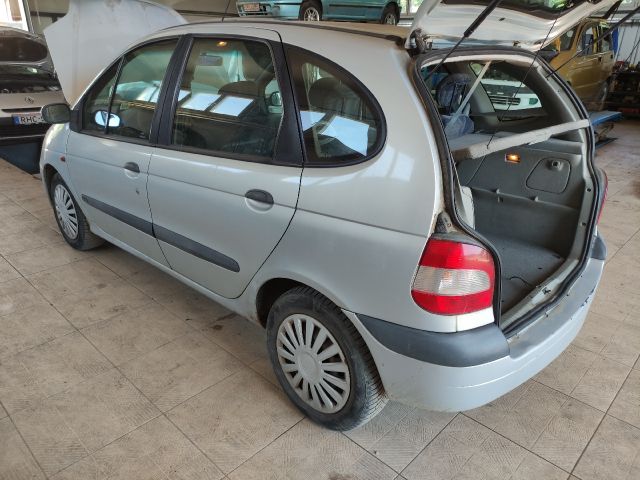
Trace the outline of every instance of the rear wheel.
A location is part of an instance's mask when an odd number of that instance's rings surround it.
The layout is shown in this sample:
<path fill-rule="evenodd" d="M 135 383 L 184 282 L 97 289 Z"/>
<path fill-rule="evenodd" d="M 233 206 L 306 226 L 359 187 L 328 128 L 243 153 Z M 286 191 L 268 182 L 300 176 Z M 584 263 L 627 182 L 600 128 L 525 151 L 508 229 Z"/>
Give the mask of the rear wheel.
<path fill-rule="evenodd" d="M 397 11 L 394 5 L 388 4 L 384 9 L 379 23 L 384 24 L 397 25 L 399 20 Z"/>
<path fill-rule="evenodd" d="M 89 250 L 97 247 L 105 242 L 91 232 L 87 220 L 68 187 L 57 172 L 53 177 L 50 185 L 49 192 L 55 215 L 56 221 L 65 240 L 72 247 L 79 250 Z"/>
<path fill-rule="evenodd" d="M 299 17 L 300 20 L 309 21 L 320 21 L 322 18 L 322 9 L 321 4 L 314 0 L 303 2 L 300 8 Z"/>
<path fill-rule="evenodd" d="M 267 322 L 267 336 L 269 356 L 276 375 L 282 387 L 295 405 L 315 422 L 333 430 L 349 430 L 365 423 L 379 413 L 387 401 L 376 367 L 366 345 L 351 322 L 347 319 L 339 308 L 317 292 L 307 287 L 297 287 L 283 294 L 272 306 Z"/>

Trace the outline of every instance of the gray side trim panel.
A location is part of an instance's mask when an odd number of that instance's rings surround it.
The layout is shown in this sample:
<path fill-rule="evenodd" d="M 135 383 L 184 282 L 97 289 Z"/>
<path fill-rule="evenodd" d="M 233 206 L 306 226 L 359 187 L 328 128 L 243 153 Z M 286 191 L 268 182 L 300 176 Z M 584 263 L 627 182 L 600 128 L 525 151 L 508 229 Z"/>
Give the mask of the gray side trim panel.
<path fill-rule="evenodd" d="M 591 258 L 602 260 L 606 260 L 607 252 L 607 248 L 605 243 L 600 235 L 596 235 L 593 242 L 591 250 Z"/>
<path fill-rule="evenodd" d="M 128 225 L 141 231 L 153 237 L 153 227 L 152 223 L 117 208 L 98 200 L 83 194 L 82 197 L 83 201 L 100 211 L 117 219 Z"/>
<path fill-rule="evenodd" d="M 153 226 L 156 238 L 184 251 L 204 260 L 215 264 L 221 267 L 236 273 L 240 271 L 240 267 L 237 261 L 217 251 L 172 231 L 155 224 Z"/>
<path fill-rule="evenodd" d="M 421 330 L 399 325 L 359 314 L 358 317 L 366 329 L 385 347 L 399 354 L 425 362 L 438 365 L 454 367 L 465 367 L 483 364 L 508 356 L 510 351 L 506 338 L 499 328 L 494 323 L 471 330 L 453 333 L 440 333 Z"/>

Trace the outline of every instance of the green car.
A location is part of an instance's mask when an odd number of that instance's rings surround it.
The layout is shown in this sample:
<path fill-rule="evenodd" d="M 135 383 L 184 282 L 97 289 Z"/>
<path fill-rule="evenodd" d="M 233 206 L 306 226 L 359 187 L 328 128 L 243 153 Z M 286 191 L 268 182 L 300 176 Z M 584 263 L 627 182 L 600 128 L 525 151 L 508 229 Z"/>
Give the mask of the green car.
<path fill-rule="evenodd" d="M 375 22 L 394 25 L 398 23 L 401 9 L 396 1 L 383 0 L 270 0 L 266 1 L 240 0 L 236 3 L 239 16 L 265 16 L 283 19 L 296 19 L 308 21 L 333 20 L 362 21 Z"/>

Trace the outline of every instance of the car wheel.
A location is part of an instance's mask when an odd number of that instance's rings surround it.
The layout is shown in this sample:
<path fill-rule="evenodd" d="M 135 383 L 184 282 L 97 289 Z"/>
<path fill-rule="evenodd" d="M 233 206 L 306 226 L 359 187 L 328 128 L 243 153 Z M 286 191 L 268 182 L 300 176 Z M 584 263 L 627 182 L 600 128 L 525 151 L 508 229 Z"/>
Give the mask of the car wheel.
<path fill-rule="evenodd" d="M 389 4 L 384 9 L 381 16 L 380 23 L 382 24 L 397 25 L 399 20 L 398 15 L 396 9 L 393 5 Z"/>
<path fill-rule="evenodd" d="M 302 3 L 300 8 L 299 17 L 300 20 L 309 21 L 318 21 L 322 20 L 322 9 L 321 4 L 313 0 Z"/>
<path fill-rule="evenodd" d="M 387 399 L 374 362 L 363 339 L 359 335 L 355 327 L 344 315 L 341 310 L 326 298 L 308 287 L 298 287 L 288 291 L 276 300 L 269 313 L 267 323 L 267 337 L 269 357 L 278 380 L 293 403 L 304 413 L 315 422 L 333 430 L 349 430 L 365 423 L 379 413 L 386 404 Z"/>
<path fill-rule="evenodd" d="M 53 177 L 50 184 L 49 193 L 54 210 L 56 221 L 61 232 L 66 242 L 75 249 L 82 250 L 89 250 L 97 247 L 104 243 L 104 240 L 93 234 L 90 230 L 87 220 L 68 187 L 57 172 Z"/>

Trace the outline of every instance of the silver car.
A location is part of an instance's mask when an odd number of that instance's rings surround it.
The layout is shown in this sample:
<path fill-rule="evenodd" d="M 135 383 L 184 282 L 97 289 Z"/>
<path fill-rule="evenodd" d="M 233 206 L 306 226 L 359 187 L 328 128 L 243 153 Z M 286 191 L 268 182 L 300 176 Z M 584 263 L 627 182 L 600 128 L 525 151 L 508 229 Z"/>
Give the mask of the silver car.
<path fill-rule="evenodd" d="M 585 109 L 568 86 L 533 51 L 583 17 L 608 3 L 575 2 L 570 10 L 544 6 L 544 2 L 507 1 L 474 32 L 464 47 L 452 51 L 451 36 L 464 30 L 483 9 L 482 2 L 425 0 L 410 30 L 391 26 L 230 21 L 177 26 L 149 35 L 120 55 L 80 94 L 70 111 L 62 104 L 45 107 L 46 117 L 59 123 L 47 135 L 41 162 L 42 176 L 63 235 L 72 248 L 93 249 L 106 239 L 267 329 L 268 350 L 276 376 L 292 402 L 315 421 L 332 429 L 351 429 L 373 418 L 389 399 L 434 410 L 465 410 L 483 405 L 531 378 L 565 350 L 581 328 L 602 272 L 606 250 L 596 227 L 606 182 L 594 165 L 593 133 Z M 527 107 L 510 110 L 481 84 L 484 76 L 519 83 L 538 100 Z"/>
<path fill-rule="evenodd" d="M 49 126 L 44 121 L 40 112 L 43 106 L 57 102 L 64 102 L 64 97 L 57 79 L 54 74 L 53 66 L 44 40 L 36 35 L 17 29 L 0 27 L 0 145 L 38 141 L 43 138 Z"/>

